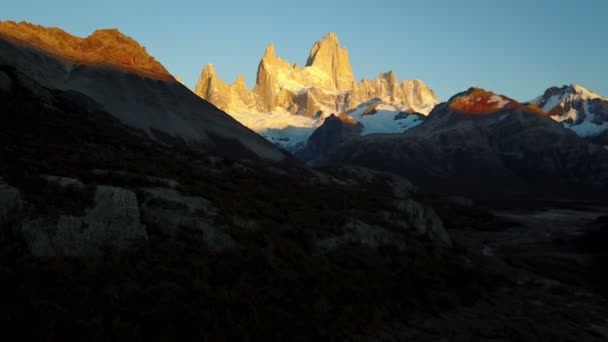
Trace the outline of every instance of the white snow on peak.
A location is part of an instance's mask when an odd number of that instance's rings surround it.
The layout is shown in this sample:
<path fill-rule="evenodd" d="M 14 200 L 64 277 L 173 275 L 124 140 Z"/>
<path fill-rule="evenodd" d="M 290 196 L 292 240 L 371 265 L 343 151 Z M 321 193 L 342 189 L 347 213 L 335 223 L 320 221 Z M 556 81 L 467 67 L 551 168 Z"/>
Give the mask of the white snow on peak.
<path fill-rule="evenodd" d="M 560 123 L 565 121 L 570 120 L 573 122 L 577 121 L 578 116 L 578 112 L 573 108 L 572 108 L 564 115 L 551 115 L 551 119 Z"/>
<path fill-rule="evenodd" d="M 376 133 L 401 133 L 422 123 L 423 119 L 416 115 L 406 115 L 402 118 L 395 118 L 400 113 L 397 111 L 378 110 L 374 115 L 366 115 L 362 117 L 360 121 L 363 125 L 362 135 L 366 135 Z"/>
<path fill-rule="evenodd" d="M 585 100 L 600 99 L 608 100 L 608 99 L 604 98 L 601 96 L 589 90 L 582 86 L 576 84 L 572 84 L 571 87 L 581 100 Z"/>
<path fill-rule="evenodd" d="M 572 85 L 566 88 L 566 90 L 556 94 L 550 97 L 542 107 L 543 111 L 548 112 L 557 106 L 564 102 L 577 100 L 581 100 L 585 101 L 588 100 L 599 99 L 608 100 L 597 94 L 589 90 L 582 86 L 576 84 L 572 84 Z M 533 103 L 539 103 L 542 97 L 540 97 L 534 100 Z M 565 120 L 568 118 L 564 118 L 560 122 Z"/>
<path fill-rule="evenodd" d="M 272 114 L 264 113 L 235 113 L 231 115 L 238 121 L 277 145 L 289 151 L 294 152 L 303 147 L 312 133 L 323 124 L 327 115 L 314 118 L 297 115 L 293 115 L 288 112 L 273 112 Z M 359 122 L 363 125 L 362 135 L 377 133 L 401 133 L 422 123 L 424 119 L 418 115 L 408 114 L 396 106 L 385 103 L 378 99 L 374 99 L 363 104 L 348 112 L 349 117 Z M 372 112 L 364 113 L 374 105 L 376 106 Z"/>
<path fill-rule="evenodd" d="M 488 103 L 493 103 L 495 104 L 495 108 L 499 109 L 504 107 L 511 102 L 511 101 L 499 95 L 492 95 L 492 96 L 488 101 Z"/>
<path fill-rule="evenodd" d="M 423 119 L 417 115 L 409 114 L 405 114 L 399 115 L 402 111 L 389 104 L 377 100 L 373 100 L 359 106 L 348 113 L 349 117 L 359 122 L 363 125 L 362 135 L 378 133 L 401 133 L 422 123 Z M 375 104 L 379 104 L 375 108 L 373 112 L 365 114 L 368 109 Z"/>

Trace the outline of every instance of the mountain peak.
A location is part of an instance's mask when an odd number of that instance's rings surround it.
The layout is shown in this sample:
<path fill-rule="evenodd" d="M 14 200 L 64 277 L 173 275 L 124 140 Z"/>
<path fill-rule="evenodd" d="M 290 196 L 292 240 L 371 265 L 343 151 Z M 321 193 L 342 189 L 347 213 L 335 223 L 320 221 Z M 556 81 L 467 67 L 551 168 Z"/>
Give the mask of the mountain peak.
<path fill-rule="evenodd" d="M 339 39 L 336 33 L 332 32 L 330 32 L 320 41 L 325 42 L 331 42 L 336 44 L 339 46 L 340 44 Z"/>
<path fill-rule="evenodd" d="M 572 84 L 568 87 L 572 90 L 572 92 L 578 95 L 583 99 L 587 100 L 588 99 L 604 99 L 603 97 L 578 84 Z"/>
<path fill-rule="evenodd" d="M 382 74 L 381 77 L 385 79 L 389 84 L 390 85 L 396 84 L 398 83 L 397 78 L 395 74 L 392 70 L 390 70 Z"/>
<path fill-rule="evenodd" d="M 126 40 L 130 40 L 134 42 L 134 40 L 129 37 L 125 35 L 116 28 L 112 28 L 108 29 L 99 29 L 94 31 L 88 38 L 103 38 L 111 40 L 113 39 Z"/>
<path fill-rule="evenodd" d="M 452 109 L 469 114 L 481 115 L 493 113 L 508 109 L 511 109 L 521 104 L 516 101 L 502 95 L 499 95 L 481 88 L 471 87 L 467 91 L 457 94 L 448 101 L 448 106 Z"/>
<path fill-rule="evenodd" d="M 314 44 L 309 54 L 306 67 L 315 67 L 324 72 L 331 77 L 337 91 L 343 91 L 352 90 L 355 83 L 355 79 L 352 70 L 348 54 L 347 49 L 340 46 L 339 39 L 335 33 L 331 32 Z"/>
<path fill-rule="evenodd" d="M 275 58 L 276 53 L 275 51 L 275 47 L 273 43 L 272 43 L 268 45 L 264 53 L 263 58 L 264 60 L 269 58 L 274 60 L 276 57 Z"/>
<path fill-rule="evenodd" d="M 212 74 L 216 74 L 216 70 L 214 65 L 210 63 L 203 68 L 203 73 Z"/>
<path fill-rule="evenodd" d="M 174 79 L 162 65 L 147 53 L 146 49 L 133 39 L 125 35 L 116 29 L 109 29 L 97 30 L 92 34 L 85 38 L 76 37 L 58 28 L 49 28 L 24 22 L 17 23 L 10 21 L 0 22 L 0 36 L 16 44 L 29 47 L 68 61 L 80 64 L 98 65 L 141 74 L 147 77 L 174 81 Z"/>

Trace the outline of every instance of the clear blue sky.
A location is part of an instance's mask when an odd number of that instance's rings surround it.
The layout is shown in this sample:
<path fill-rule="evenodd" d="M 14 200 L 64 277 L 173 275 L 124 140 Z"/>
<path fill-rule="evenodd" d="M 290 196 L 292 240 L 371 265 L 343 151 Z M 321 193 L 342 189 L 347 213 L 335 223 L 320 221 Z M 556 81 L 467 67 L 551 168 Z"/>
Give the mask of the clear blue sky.
<path fill-rule="evenodd" d="M 356 79 L 376 77 L 380 72 L 392 69 L 400 79 L 421 79 L 434 90 L 442 100 L 473 85 L 504 94 L 519 100 L 529 100 L 543 92 L 548 86 L 577 83 L 608 97 L 608 0 L 509 0 L 445 0 L 305 1 L 228 0 L 216 1 L 104 0 L 91 2 L 80 0 L 22 0 L 16 1 L 2 0 L 1 20 L 28 21 L 46 26 L 58 26 L 77 36 L 86 36 L 98 28 L 116 28 L 137 40 L 175 75 L 181 76 L 189 87 L 193 87 L 204 64 L 213 63 L 222 79 L 230 83 L 235 80 L 238 73 L 243 73 L 249 86 L 254 83 L 257 66 L 266 46 L 271 42 L 275 43 L 278 55 L 292 62 L 304 64 L 311 46 L 328 32 L 336 32 L 343 46 L 348 48 Z"/>

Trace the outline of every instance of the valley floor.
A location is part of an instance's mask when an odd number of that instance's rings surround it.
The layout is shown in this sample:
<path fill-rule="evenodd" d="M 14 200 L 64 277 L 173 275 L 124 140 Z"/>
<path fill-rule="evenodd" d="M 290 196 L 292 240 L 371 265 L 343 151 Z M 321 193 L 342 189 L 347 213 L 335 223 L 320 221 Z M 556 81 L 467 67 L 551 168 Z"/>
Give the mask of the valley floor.
<path fill-rule="evenodd" d="M 488 216 L 472 215 L 463 207 L 449 213 L 458 217 L 458 226 L 451 229 L 450 233 L 454 241 L 466 249 L 471 262 L 477 264 L 484 272 L 503 276 L 507 281 L 472 306 L 462 306 L 446 312 L 425 313 L 407 321 L 384 327 L 365 336 L 358 336 L 362 340 L 396 341 L 409 340 L 413 341 L 608 341 L 608 300 L 605 276 L 602 271 L 607 255 L 602 251 L 608 226 L 605 215 L 608 211 L 606 207 L 591 207 L 582 209 L 573 204 L 573 209 L 557 208 L 546 208 L 534 210 L 493 210 Z"/>

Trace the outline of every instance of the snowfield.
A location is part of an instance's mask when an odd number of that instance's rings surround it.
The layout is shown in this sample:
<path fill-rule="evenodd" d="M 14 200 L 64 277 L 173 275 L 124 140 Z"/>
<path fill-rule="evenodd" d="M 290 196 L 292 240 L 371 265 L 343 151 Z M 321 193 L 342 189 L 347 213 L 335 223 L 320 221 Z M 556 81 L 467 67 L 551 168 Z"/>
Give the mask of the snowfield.
<path fill-rule="evenodd" d="M 278 146 L 292 153 L 304 147 L 310 136 L 318 127 L 322 125 L 327 115 L 316 118 L 294 115 L 287 112 L 276 112 L 271 114 L 257 113 L 236 113 L 230 115 L 244 125 Z M 422 123 L 424 119 L 423 115 L 412 114 L 402 111 L 400 107 L 376 99 L 365 103 L 346 113 L 349 117 L 363 125 L 362 135 L 378 133 L 401 133 Z M 364 113 L 377 104 L 374 109 L 367 114 Z"/>

